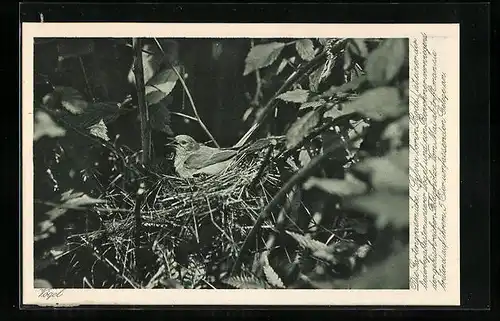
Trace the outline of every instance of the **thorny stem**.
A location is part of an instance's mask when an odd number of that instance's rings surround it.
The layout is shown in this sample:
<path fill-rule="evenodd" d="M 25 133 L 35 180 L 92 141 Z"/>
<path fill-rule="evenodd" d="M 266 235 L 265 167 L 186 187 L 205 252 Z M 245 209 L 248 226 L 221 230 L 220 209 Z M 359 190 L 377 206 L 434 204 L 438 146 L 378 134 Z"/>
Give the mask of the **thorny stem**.
<path fill-rule="evenodd" d="M 328 160 L 329 156 L 339 148 L 344 147 L 344 142 L 338 142 L 327 147 L 322 154 L 314 158 L 304 167 L 293 175 L 277 193 L 274 197 L 262 211 L 259 215 L 254 225 L 247 236 L 242 246 L 232 269 L 231 275 L 234 275 L 236 271 L 238 271 L 241 265 L 243 257 L 255 235 L 266 218 L 270 215 L 272 210 L 281 203 L 282 200 L 293 187 L 306 181 L 312 172 L 324 161 Z M 360 135 L 356 135 L 348 139 L 345 143 L 351 143 L 361 138 Z"/>
<path fill-rule="evenodd" d="M 191 94 L 182 76 L 167 57 L 166 61 L 167 60 L 171 67 L 173 69 L 182 85 L 185 92 L 188 97 L 194 114 L 199 124 L 209 137 L 217 148 L 220 148 L 220 146 L 215 139 L 201 119 L 199 115 L 193 99 Z M 157 45 L 162 52 L 165 57 L 167 55 L 166 54 L 162 46 L 156 37 L 154 39 Z"/>
<path fill-rule="evenodd" d="M 141 120 L 141 133 L 142 151 L 143 149 L 142 158 L 142 163 L 145 165 L 150 163 L 151 155 L 151 133 L 149 123 L 149 117 L 148 110 L 145 97 L 145 91 L 144 74 L 142 56 L 142 42 L 140 38 L 134 38 L 132 39 L 134 51 L 134 72 L 136 83 L 137 94 L 139 109 Z"/>

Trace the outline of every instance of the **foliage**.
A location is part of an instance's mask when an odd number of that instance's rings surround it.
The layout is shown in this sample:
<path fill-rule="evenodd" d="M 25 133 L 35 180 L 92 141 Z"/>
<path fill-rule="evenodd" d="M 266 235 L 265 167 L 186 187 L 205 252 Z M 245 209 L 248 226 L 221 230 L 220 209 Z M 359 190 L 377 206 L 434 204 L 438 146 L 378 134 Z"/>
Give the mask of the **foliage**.
<path fill-rule="evenodd" d="M 133 54 L 129 39 L 54 39 L 53 43 L 35 44 L 35 97 L 34 125 L 35 175 L 35 280 L 42 287 L 225 288 L 408 288 L 408 240 L 409 210 L 408 171 L 408 43 L 406 39 L 332 39 L 313 39 L 217 40 L 217 55 L 212 45 L 193 57 L 182 47 L 197 46 L 202 40 L 146 39 L 142 52 L 145 97 L 153 133 L 153 163 L 146 166 L 141 162 L 138 98 L 132 64 Z M 173 134 L 191 134 L 200 141 L 208 138 L 200 135 L 221 124 L 217 119 L 231 107 L 218 108 L 203 102 L 212 93 L 221 102 L 221 97 L 205 88 L 215 75 L 196 82 L 208 72 L 201 65 L 217 65 L 232 70 L 229 82 L 243 82 L 248 100 L 233 108 L 242 120 L 235 120 L 238 130 L 226 133 L 234 142 L 245 133 L 240 129 L 261 126 L 238 153 L 229 170 L 217 176 L 181 179 L 175 175 L 167 146 Z M 286 199 L 258 224 L 264 209 L 287 186 Z M 239 59 L 221 60 L 226 51 Z M 307 177 L 298 183 L 290 181 L 307 172 Z M 190 100 L 192 115 L 184 108 L 185 100 Z M 45 51 L 39 46 L 53 46 Z"/>

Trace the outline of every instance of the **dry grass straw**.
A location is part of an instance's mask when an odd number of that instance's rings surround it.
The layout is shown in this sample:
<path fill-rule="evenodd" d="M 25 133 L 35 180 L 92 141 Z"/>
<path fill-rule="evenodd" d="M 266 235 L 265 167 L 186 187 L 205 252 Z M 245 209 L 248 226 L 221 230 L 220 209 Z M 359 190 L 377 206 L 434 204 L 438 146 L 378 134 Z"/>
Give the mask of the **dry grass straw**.
<path fill-rule="evenodd" d="M 254 145 L 254 148 L 247 148 L 240 151 L 226 170 L 218 175 L 210 176 L 203 176 L 187 179 L 160 173 L 150 173 L 142 177 L 142 181 L 146 183 L 147 189 L 141 212 L 141 247 L 152 252 L 158 244 L 173 251 L 184 244 L 190 243 L 199 244 L 191 255 L 199 255 L 207 263 L 214 263 L 222 257 L 235 259 L 247 235 L 254 223 L 260 211 L 269 201 L 282 184 L 282 176 L 278 164 L 265 158 L 269 144 Z M 102 223 L 102 229 L 87 234 L 85 238 L 103 253 L 110 253 L 117 265 L 122 267 L 122 273 L 132 273 L 137 267 L 137 259 L 134 250 L 139 246 L 135 243 L 134 234 L 137 228 L 133 209 L 135 205 L 135 191 L 124 191 L 119 182 L 126 179 L 118 175 L 103 197 L 107 200 L 108 211 L 101 209 L 98 213 Z M 145 274 L 149 277 L 155 273 L 156 269 L 153 265 Z"/>

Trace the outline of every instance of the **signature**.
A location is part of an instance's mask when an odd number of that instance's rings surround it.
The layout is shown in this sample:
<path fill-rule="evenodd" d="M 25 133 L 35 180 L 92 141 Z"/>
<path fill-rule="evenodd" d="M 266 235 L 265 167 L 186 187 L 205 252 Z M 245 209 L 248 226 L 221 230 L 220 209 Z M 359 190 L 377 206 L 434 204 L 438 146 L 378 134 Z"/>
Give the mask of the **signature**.
<path fill-rule="evenodd" d="M 40 293 L 38 295 L 39 298 L 44 298 L 48 300 L 52 299 L 53 298 L 58 298 L 62 296 L 65 290 L 66 289 L 40 289 Z"/>

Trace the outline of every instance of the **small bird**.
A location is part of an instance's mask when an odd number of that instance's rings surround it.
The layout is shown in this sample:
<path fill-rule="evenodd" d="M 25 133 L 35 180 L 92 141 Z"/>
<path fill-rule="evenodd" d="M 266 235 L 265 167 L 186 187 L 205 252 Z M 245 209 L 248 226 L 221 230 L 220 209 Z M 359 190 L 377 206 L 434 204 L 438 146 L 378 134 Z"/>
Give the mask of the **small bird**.
<path fill-rule="evenodd" d="M 233 158 L 237 153 L 237 151 L 228 149 L 222 149 L 209 147 L 203 144 L 199 143 L 191 137 L 187 135 L 179 135 L 174 138 L 176 149 L 174 161 L 174 166 L 178 175 L 183 178 L 191 178 L 195 175 L 202 174 L 214 175 L 220 173 L 228 167 Z"/>

